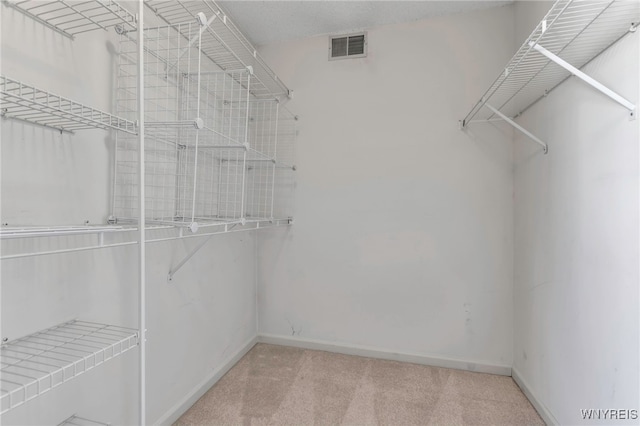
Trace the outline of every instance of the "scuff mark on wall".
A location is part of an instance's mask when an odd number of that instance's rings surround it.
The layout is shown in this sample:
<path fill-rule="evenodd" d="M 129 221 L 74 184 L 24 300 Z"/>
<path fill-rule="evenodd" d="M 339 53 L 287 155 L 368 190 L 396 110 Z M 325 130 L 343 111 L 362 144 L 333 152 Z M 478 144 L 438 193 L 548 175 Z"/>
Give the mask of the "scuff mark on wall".
<path fill-rule="evenodd" d="M 300 335 L 302 331 L 302 327 L 299 327 L 297 330 L 293 322 L 288 319 L 290 318 L 285 317 L 285 319 L 290 326 L 291 330 L 291 335 L 293 336 Z"/>

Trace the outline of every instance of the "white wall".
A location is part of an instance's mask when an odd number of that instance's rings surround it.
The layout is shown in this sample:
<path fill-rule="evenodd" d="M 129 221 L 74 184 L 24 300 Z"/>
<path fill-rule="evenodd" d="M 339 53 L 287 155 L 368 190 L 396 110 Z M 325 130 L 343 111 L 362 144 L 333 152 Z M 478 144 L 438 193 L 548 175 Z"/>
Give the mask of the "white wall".
<path fill-rule="evenodd" d="M 200 241 L 196 240 L 150 244 L 147 251 L 148 303 L 148 366 L 147 371 L 148 423 L 154 423 L 194 390 L 226 360 L 256 335 L 256 313 L 255 236 L 250 233 L 217 235 L 176 274 L 170 285 L 166 273 Z M 111 160 L 114 152 L 114 136 L 101 130 L 78 131 L 74 136 L 2 119 L 2 222 L 11 224 L 61 224 L 104 223 L 109 213 Z M 131 247 L 3 261 L 1 275 L 1 336 L 13 339 L 75 318 L 137 328 L 137 248 Z M 73 42 L 2 4 L 2 74 L 106 110 L 113 110 L 117 40 L 113 32 L 99 32 L 80 35 Z M 57 424 L 74 413 L 114 424 L 136 424 L 138 417 L 137 348 L 2 416 L 2 424 Z M 17 246 L 56 249 L 45 242 L 19 241 L 2 245 L 8 252 Z"/>
<path fill-rule="evenodd" d="M 461 360 L 476 363 L 510 367 L 512 359 L 512 286 L 513 270 L 512 131 L 492 126 L 479 126 L 468 133 L 458 131 L 458 124 L 513 53 L 513 9 L 509 6 L 480 12 L 368 29 L 368 58 L 327 61 L 328 37 L 317 37 L 265 46 L 260 51 L 277 74 L 295 91 L 289 107 L 300 116 L 295 224 L 291 229 L 263 232 L 259 237 L 259 320 L 261 333 L 350 345 L 362 345 L 387 351 Z"/>
<path fill-rule="evenodd" d="M 639 120 L 630 121 L 625 109 L 592 89 L 576 78 L 572 78 L 523 115 L 518 121 L 549 144 L 549 155 L 542 155 L 538 146 L 519 136 L 515 140 L 515 196 L 514 372 L 519 375 L 553 420 L 561 424 L 598 424 L 592 420 L 582 420 L 580 409 L 638 409 L 640 382 L 638 339 L 639 207 L 638 164 Z M 639 88 L 638 33 L 624 39 L 586 67 L 586 72 L 637 104 Z M 516 5 L 517 28 L 529 28 L 528 32 L 519 31 L 519 45 L 543 15 L 548 5 L 525 2 Z"/>

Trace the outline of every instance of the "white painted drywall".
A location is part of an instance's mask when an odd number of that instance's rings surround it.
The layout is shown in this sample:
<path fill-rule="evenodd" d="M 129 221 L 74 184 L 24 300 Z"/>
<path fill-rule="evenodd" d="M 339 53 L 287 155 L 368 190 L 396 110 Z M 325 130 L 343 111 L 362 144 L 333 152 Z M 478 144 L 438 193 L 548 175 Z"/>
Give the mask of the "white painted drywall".
<path fill-rule="evenodd" d="M 217 235 L 180 270 L 169 285 L 166 273 L 200 242 L 193 240 L 149 244 L 147 251 L 148 327 L 147 366 L 148 424 L 155 423 L 193 391 L 226 360 L 256 335 L 255 238 L 251 233 Z M 103 223 L 109 213 L 111 160 L 114 152 L 114 135 L 99 130 L 79 131 L 72 136 L 4 119 L 0 123 L 2 127 L 2 222 L 11 224 L 62 224 Z M 137 327 L 137 248 L 131 247 L 3 261 L 1 275 L 1 336 L 13 339 L 73 318 Z M 2 4 L 0 9 L 2 16 L 2 75 L 27 82 L 105 110 L 112 110 L 115 79 L 117 38 L 112 31 L 80 34 L 73 42 Z M 136 424 L 138 420 L 138 351 L 135 349 L 2 416 L 2 424 L 57 424 L 73 414 L 117 424 Z M 53 249 L 47 242 L 15 241 L 4 247 L 10 251 L 10 244 Z"/>
<path fill-rule="evenodd" d="M 297 150 L 297 185 L 294 226 L 286 230 L 267 231 L 259 235 L 259 331 L 270 335 L 293 336 L 341 345 L 359 345 L 386 351 L 468 361 L 472 370 L 474 363 L 510 366 L 512 358 L 512 287 L 513 269 L 512 132 L 507 128 L 479 125 L 466 133 L 459 130 L 457 120 L 462 119 L 513 53 L 513 8 L 508 6 L 485 11 L 368 29 L 368 58 L 328 61 L 328 38 L 318 37 L 264 46 L 260 51 L 272 68 L 295 92 L 289 106 L 301 117 Z"/>
<path fill-rule="evenodd" d="M 638 421 L 582 420 L 580 409 L 639 409 L 639 391 L 638 304 L 639 262 L 639 205 L 638 166 L 639 120 L 629 121 L 625 109 L 573 77 L 523 115 L 518 121 L 549 144 L 549 154 L 544 157 L 536 145 L 519 136 L 515 140 L 515 210 L 514 369 L 536 399 L 558 424 L 637 424 Z M 624 39 L 586 67 L 586 72 L 637 104 L 639 88 L 638 33 Z M 516 3 L 516 20 L 520 45 L 544 14 L 548 5 L 531 2 Z"/>

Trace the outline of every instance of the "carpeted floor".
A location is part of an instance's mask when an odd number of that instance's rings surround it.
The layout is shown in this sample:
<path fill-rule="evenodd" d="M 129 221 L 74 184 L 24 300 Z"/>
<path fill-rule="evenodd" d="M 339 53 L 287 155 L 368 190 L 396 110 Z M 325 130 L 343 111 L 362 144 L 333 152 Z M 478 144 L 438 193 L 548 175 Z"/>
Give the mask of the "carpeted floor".
<path fill-rule="evenodd" d="M 190 409 L 177 421 L 176 425 L 335 425 L 339 424 L 356 425 L 467 425 L 545 425 L 512 379 L 508 377 L 367 358 L 264 344 L 258 344 Z"/>

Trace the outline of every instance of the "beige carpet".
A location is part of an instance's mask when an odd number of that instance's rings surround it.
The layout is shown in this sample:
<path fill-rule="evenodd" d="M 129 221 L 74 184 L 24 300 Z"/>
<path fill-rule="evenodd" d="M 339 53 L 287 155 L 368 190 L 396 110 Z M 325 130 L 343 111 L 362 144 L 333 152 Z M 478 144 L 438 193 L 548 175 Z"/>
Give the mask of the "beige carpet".
<path fill-rule="evenodd" d="M 356 425 L 544 425 L 534 409 L 510 377 L 462 371 L 264 344 L 258 344 L 190 409 L 178 420 L 177 425 L 335 425 L 339 424 Z"/>

